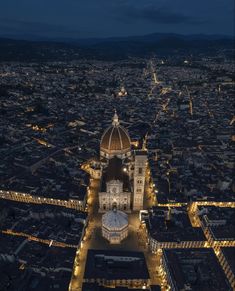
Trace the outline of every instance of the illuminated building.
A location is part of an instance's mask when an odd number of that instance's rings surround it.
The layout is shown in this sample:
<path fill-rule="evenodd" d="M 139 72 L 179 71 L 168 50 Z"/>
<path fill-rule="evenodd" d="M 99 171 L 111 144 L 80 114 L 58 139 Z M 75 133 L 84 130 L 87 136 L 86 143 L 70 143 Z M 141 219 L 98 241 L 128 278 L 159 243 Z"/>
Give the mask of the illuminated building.
<path fill-rule="evenodd" d="M 145 181 L 145 177 L 147 162 L 146 150 L 131 150 L 131 141 L 128 133 L 126 129 L 120 125 L 119 119 L 117 113 L 115 112 L 111 126 L 106 129 L 101 139 L 100 147 L 101 171 L 102 171 L 101 186 L 99 194 L 99 211 L 104 212 L 108 210 L 112 210 L 114 207 L 120 210 L 128 212 L 132 210 L 141 210 L 143 207 L 143 202 Z"/>
<path fill-rule="evenodd" d="M 111 244 L 118 244 L 124 239 L 128 236 L 128 216 L 124 212 L 114 209 L 103 214 L 102 219 L 102 236 L 108 240 Z"/>
<path fill-rule="evenodd" d="M 123 85 L 118 93 L 118 96 L 121 97 L 127 96 L 128 93 L 127 92 L 124 86 Z"/>

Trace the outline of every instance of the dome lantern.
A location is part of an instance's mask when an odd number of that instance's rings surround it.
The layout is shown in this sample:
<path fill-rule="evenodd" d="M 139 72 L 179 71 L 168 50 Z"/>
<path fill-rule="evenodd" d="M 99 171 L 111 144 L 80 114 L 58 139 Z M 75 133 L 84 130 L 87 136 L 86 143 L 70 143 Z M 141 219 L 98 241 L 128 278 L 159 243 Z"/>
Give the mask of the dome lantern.
<path fill-rule="evenodd" d="M 115 108 L 115 112 L 113 118 L 112 125 L 114 126 L 118 126 L 119 124 L 119 119 Z"/>

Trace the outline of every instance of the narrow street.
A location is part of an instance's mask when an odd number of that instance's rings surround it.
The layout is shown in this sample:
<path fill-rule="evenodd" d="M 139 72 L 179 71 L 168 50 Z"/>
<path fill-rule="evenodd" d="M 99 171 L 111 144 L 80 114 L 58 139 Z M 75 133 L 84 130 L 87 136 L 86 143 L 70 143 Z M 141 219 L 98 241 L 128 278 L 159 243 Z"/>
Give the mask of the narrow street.
<path fill-rule="evenodd" d="M 97 180 L 91 179 L 90 189 L 88 199 L 88 210 L 89 220 L 85 235 L 81 245 L 80 249 L 77 251 L 76 256 L 74 263 L 74 267 L 72 276 L 69 288 L 70 291 L 78 291 L 82 290 L 82 283 L 85 267 L 86 258 L 87 254 L 87 250 L 91 248 L 91 242 L 95 240 L 95 235 L 97 227 L 97 224 L 99 224 L 98 214 L 98 210 L 99 206 L 98 200 L 99 180 Z"/>

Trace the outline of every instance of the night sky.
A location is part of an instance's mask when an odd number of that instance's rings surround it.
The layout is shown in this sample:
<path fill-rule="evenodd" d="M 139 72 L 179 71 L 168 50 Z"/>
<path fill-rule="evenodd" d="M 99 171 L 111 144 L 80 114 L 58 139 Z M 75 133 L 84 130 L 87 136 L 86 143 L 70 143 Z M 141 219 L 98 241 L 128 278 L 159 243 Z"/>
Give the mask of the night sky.
<path fill-rule="evenodd" d="M 140 35 L 157 32 L 164 33 L 170 32 L 184 34 L 219 34 L 232 35 L 234 20 L 233 16 L 234 10 L 234 0 L 0 0 L 0 36 L 28 37 L 71 38 L 101 37 L 118 36 Z"/>

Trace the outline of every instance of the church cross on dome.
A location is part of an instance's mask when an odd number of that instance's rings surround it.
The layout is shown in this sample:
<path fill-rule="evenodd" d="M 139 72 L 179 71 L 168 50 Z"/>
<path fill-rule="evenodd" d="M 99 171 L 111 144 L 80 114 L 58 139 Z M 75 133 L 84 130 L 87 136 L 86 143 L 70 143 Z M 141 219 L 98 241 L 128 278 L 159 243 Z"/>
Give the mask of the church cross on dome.
<path fill-rule="evenodd" d="M 118 126 L 119 124 L 119 120 L 116 109 L 115 108 L 115 112 L 113 118 L 112 125 L 114 126 Z"/>

